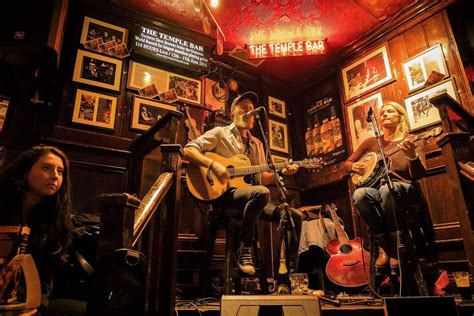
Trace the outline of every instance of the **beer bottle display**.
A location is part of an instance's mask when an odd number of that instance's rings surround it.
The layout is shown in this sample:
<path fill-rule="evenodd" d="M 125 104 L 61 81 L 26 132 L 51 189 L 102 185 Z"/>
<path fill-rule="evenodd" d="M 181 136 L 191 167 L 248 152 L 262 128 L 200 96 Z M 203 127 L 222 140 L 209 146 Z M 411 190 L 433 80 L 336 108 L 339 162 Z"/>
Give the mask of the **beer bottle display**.
<path fill-rule="evenodd" d="M 285 243 L 286 242 L 282 241 L 280 251 L 280 256 L 278 273 L 277 280 L 277 293 L 280 294 L 290 294 L 291 292 L 291 285 L 288 270 L 286 265 L 285 250 Z"/>
<path fill-rule="evenodd" d="M 305 135 L 305 140 L 307 155 L 309 157 L 314 156 L 314 148 L 312 132 L 312 125 L 311 118 L 307 118 L 307 129 Z"/>
<path fill-rule="evenodd" d="M 338 148 L 338 147 L 342 146 L 342 134 L 340 122 L 339 118 L 336 115 L 336 110 L 335 106 L 331 106 L 331 121 L 333 130 L 333 134 L 334 148 Z"/>
<path fill-rule="evenodd" d="M 328 117 L 325 117 L 321 126 L 320 131 L 321 138 L 322 144 L 322 153 L 326 154 L 334 150 L 333 127 L 332 123 L 331 122 Z"/>
<path fill-rule="evenodd" d="M 314 114 L 314 125 L 312 133 L 313 138 L 314 150 L 314 155 L 316 156 L 321 154 L 322 152 L 322 147 L 321 136 L 320 132 L 319 119 L 318 114 Z"/>

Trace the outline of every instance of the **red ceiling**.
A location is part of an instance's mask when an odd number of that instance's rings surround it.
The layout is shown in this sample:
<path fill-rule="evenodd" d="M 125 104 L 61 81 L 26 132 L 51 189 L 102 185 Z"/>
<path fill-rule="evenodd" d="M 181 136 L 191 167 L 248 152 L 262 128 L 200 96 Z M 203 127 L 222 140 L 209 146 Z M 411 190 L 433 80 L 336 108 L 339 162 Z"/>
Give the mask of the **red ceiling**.
<path fill-rule="evenodd" d="M 344 47 L 360 38 L 378 26 L 385 20 L 393 16 L 417 0 L 264 0 L 220 0 L 220 6 L 212 11 L 225 36 L 225 52 L 229 52 L 237 45 L 243 47 L 247 44 L 319 39 L 327 39 L 327 56 L 317 56 L 292 57 L 268 59 L 257 68 L 238 63 L 240 69 L 262 72 L 284 82 L 295 83 L 298 79 L 306 76 L 328 57 L 338 53 Z M 192 30 L 203 33 L 203 28 L 200 13 L 195 12 L 193 3 L 197 0 L 114 0 L 117 2 L 134 9 L 163 19 Z M 215 37 L 215 29 L 210 35 Z"/>

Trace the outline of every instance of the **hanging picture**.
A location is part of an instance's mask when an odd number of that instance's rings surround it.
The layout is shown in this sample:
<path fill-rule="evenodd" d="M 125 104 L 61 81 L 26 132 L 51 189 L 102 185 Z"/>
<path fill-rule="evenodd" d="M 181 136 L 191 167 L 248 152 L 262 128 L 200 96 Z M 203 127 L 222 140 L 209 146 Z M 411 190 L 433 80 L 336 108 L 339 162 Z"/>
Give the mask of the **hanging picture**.
<path fill-rule="evenodd" d="M 168 72 L 151 66 L 139 63 L 135 61 L 131 61 L 130 63 L 127 84 L 127 88 L 135 90 L 139 90 L 152 84 L 155 84 L 156 89 L 161 93 L 168 90 Z"/>
<path fill-rule="evenodd" d="M 439 113 L 436 107 L 428 101 L 429 99 L 436 94 L 445 92 L 451 96 L 454 99 L 460 101 L 457 94 L 454 80 L 450 79 L 442 82 L 434 86 L 431 86 L 405 99 L 405 105 L 411 130 L 417 130 L 440 122 L 441 121 Z"/>
<path fill-rule="evenodd" d="M 0 96 L 0 135 L 3 131 L 3 130 L 5 123 L 9 106 L 10 102 L 10 98 L 4 97 L 5 96 Z"/>
<path fill-rule="evenodd" d="M 133 100 L 132 109 L 132 113 L 131 128 L 145 131 L 155 124 L 158 120 L 170 110 L 176 110 L 176 107 L 171 105 L 136 96 L 134 96 Z"/>
<path fill-rule="evenodd" d="M 73 76 L 74 81 L 112 90 L 119 92 L 120 88 L 122 69 L 122 61 L 117 59 L 82 50 L 78 50 L 75 65 Z"/>
<path fill-rule="evenodd" d="M 190 78 L 183 76 L 171 73 L 169 73 L 168 85 L 168 89 L 175 89 L 178 99 L 185 102 L 188 102 L 199 105 L 201 104 L 201 81 Z"/>
<path fill-rule="evenodd" d="M 289 158 L 287 157 L 282 156 L 274 154 L 271 154 L 272 159 L 275 164 L 280 163 L 284 163 L 289 161 Z"/>
<path fill-rule="evenodd" d="M 375 117 L 379 117 L 379 112 L 383 104 L 382 101 L 382 95 L 380 92 L 365 98 L 353 104 L 349 105 L 347 109 L 348 115 L 348 122 L 350 130 L 352 150 L 355 151 L 363 141 L 370 137 L 374 136 L 372 125 L 366 121 L 368 111 L 372 107 L 375 113 Z"/>
<path fill-rule="evenodd" d="M 270 149 L 285 153 L 289 153 L 288 134 L 287 125 L 271 119 L 268 120 L 269 130 L 269 145 Z"/>
<path fill-rule="evenodd" d="M 205 95 L 204 93 L 205 105 L 206 107 L 212 110 L 224 109 L 229 95 L 229 89 L 226 83 L 222 81 L 221 82 L 217 82 L 206 77 L 204 82 L 205 86 Z"/>
<path fill-rule="evenodd" d="M 442 49 L 441 44 L 438 44 L 411 58 L 404 62 L 403 63 L 403 69 L 409 92 L 424 87 L 425 83 L 430 76 L 435 76 L 439 77 L 438 81 L 449 75 Z"/>
<path fill-rule="evenodd" d="M 346 102 L 371 91 L 380 86 L 392 80 L 393 76 L 391 71 L 388 50 L 388 46 L 384 45 L 368 54 L 360 59 L 343 68 L 341 72 L 345 101 Z"/>
<path fill-rule="evenodd" d="M 117 103 L 117 97 L 103 94 L 85 90 L 77 89 L 74 104 L 72 122 L 98 127 L 110 129 L 114 129 Z"/>
<path fill-rule="evenodd" d="M 95 19 L 86 16 L 84 20 L 80 41 L 80 43 L 84 43 L 96 39 L 102 39 L 102 43 L 106 43 L 111 41 L 115 41 L 117 46 L 122 43 L 127 43 L 128 31 L 127 29 L 111 24 Z"/>
<path fill-rule="evenodd" d="M 286 105 L 285 101 L 280 100 L 276 98 L 269 96 L 268 98 L 268 102 L 269 114 L 271 114 L 279 117 L 285 119 L 287 118 L 286 113 Z"/>

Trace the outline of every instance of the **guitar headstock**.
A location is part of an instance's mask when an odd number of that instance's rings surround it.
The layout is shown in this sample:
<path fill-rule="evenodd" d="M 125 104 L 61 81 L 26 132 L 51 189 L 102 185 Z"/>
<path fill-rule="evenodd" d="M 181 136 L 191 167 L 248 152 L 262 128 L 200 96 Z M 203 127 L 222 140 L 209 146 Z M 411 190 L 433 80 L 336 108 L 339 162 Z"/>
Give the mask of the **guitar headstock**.
<path fill-rule="evenodd" d="M 428 131 L 421 133 L 419 137 L 418 138 L 422 140 L 425 140 L 431 137 L 435 137 L 440 135 L 443 131 L 444 130 L 440 127 L 436 127 Z"/>
<path fill-rule="evenodd" d="M 323 168 L 325 164 L 323 159 L 319 157 L 317 158 L 312 158 L 308 159 L 308 158 L 301 161 L 301 167 L 303 167 L 307 169 L 321 169 Z"/>
<path fill-rule="evenodd" d="M 329 213 L 332 211 L 337 211 L 337 207 L 335 203 L 330 203 L 332 204 L 329 204 L 325 206 L 325 210 Z"/>

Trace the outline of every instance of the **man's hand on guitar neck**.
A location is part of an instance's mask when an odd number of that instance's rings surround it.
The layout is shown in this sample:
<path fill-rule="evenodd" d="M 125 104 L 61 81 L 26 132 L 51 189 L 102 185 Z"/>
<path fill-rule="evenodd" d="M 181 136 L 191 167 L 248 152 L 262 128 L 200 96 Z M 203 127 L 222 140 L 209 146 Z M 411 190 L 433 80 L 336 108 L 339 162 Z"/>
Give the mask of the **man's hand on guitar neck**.
<path fill-rule="evenodd" d="M 297 171 L 299 167 L 297 164 L 291 164 L 285 167 L 286 168 L 281 169 L 281 174 L 285 176 L 289 176 L 294 175 Z M 291 163 L 292 161 L 290 158 L 289 162 Z"/>

